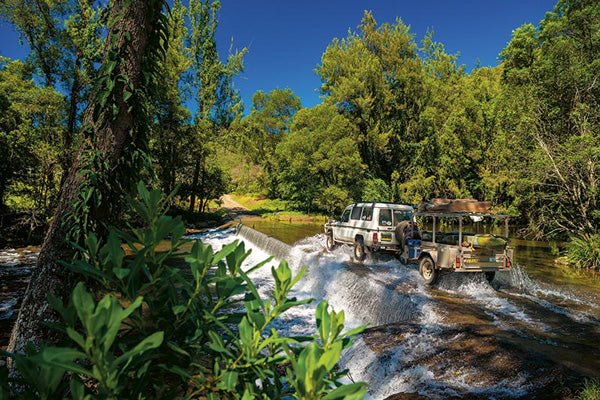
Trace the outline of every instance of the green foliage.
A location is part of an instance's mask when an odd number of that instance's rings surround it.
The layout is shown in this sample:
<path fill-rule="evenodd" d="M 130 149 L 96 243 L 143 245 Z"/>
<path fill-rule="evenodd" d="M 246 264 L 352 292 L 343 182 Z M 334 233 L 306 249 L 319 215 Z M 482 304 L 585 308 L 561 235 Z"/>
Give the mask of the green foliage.
<path fill-rule="evenodd" d="M 567 244 L 567 251 L 566 260 L 571 264 L 580 269 L 591 269 L 600 270 L 600 234 L 576 236 L 571 238 Z"/>
<path fill-rule="evenodd" d="M 290 130 L 294 115 L 301 107 L 300 99 L 288 88 L 286 89 L 275 89 L 268 93 L 257 91 L 252 98 L 252 111 L 243 121 L 241 128 L 243 132 L 239 146 L 242 146 L 243 151 L 248 157 L 250 161 L 261 166 L 265 175 L 263 185 L 269 195 L 276 196 L 278 192 L 278 179 L 277 175 L 279 171 L 276 166 L 275 153 L 278 143 L 285 139 Z"/>
<path fill-rule="evenodd" d="M 392 195 L 390 187 L 383 180 L 379 179 L 366 179 L 364 185 L 363 191 L 361 196 L 365 201 L 384 202 L 391 202 L 392 198 Z"/>
<path fill-rule="evenodd" d="M 334 190 L 336 198 L 333 202 L 335 209 L 339 208 L 340 197 L 359 198 L 360 188 L 364 175 L 365 166 L 362 162 L 353 137 L 356 131 L 349 120 L 339 113 L 334 106 L 321 105 L 313 108 L 300 110 L 295 117 L 290 134 L 282 138 L 276 149 L 278 176 L 278 191 L 283 199 L 291 201 L 293 205 L 304 210 L 329 210 L 332 204 L 326 197 L 325 191 L 328 187 L 335 186 L 346 192 L 345 196 Z M 323 201 L 328 202 L 327 206 L 323 206 Z"/>
<path fill-rule="evenodd" d="M 23 355 L 11 355 L 23 377 L 27 397 L 62 398 L 70 388 L 73 398 L 232 398 L 349 398 L 362 398 L 365 392 L 362 382 L 344 386 L 339 380 L 346 374 L 336 366 L 343 349 L 351 345 L 353 337 L 362 331 L 362 327 L 344 333 L 344 313 L 330 310 L 326 302 L 319 303 L 316 313 L 317 337 L 285 337 L 272 326 L 289 309 L 313 300 L 290 297 L 290 292 L 304 274 L 304 268 L 295 276 L 285 260 L 271 270 L 275 285 L 271 298 L 262 298 L 249 276 L 253 271 L 264 266 L 270 259 L 246 270 L 241 267 L 249 254 L 242 243 L 234 242 L 217 251 L 199 241 L 194 241 L 182 269 L 182 249 L 190 241 L 183 238 L 185 230 L 181 220 L 164 215 L 170 201 L 157 190 L 148 190 L 141 182 L 138 186 L 138 199 L 130 204 L 144 227 L 130 229 L 129 233 L 112 228 L 105 244 L 92 234 L 85 239 L 85 248 L 79 248 L 79 258 L 64 264 L 94 283 L 104 295 L 99 301 L 79 282 L 66 306 L 53 297 L 51 303 L 64 319 L 66 325 L 55 327 L 66 336 L 64 344 Z M 0 384 L 1 390 L 10 391 L 9 386 Z"/>
<path fill-rule="evenodd" d="M 537 28 L 527 24 L 514 31 L 512 40 L 501 54 L 504 68 L 503 81 L 511 110 L 503 121 L 504 139 L 514 143 L 511 151 L 524 147 L 530 151 L 523 160 L 517 155 L 505 155 L 511 162 L 511 168 L 523 171 L 521 178 L 523 183 L 514 188 L 520 205 L 528 210 L 527 217 L 531 232 L 562 238 L 573 233 L 592 235 L 597 233 L 599 194 L 596 185 L 599 173 L 599 121 L 597 110 L 599 106 L 600 90 L 597 84 L 597 71 L 600 64 L 599 20 L 600 6 L 597 2 L 560 0 L 552 13 L 548 13 Z"/>
<path fill-rule="evenodd" d="M 585 380 L 585 385 L 583 389 L 579 395 L 579 400 L 600 400 L 600 381 L 596 379 Z"/>
<path fill-rule="evenodd" d="M 185 17 L 188 11 L 179 1 L 175 1 L 169 16 L 169 45 L 164 60 L 159 60 L 159 67 L 161 71 L 161 84 L 156 96 L 152 109 L 156 122 L 153 126 L 152 136 L 150 138 L 150 150 L 155 163 L 155 168 L 162 190 L 168 193 L 172 192 L 183 179 L 181 175 L 185 162 L 186 151 L 193 139 L 194 130 L 189 126 L 190 112 L 183 104 L 185 98 L 182 86 L 185 76 L 191 65 L 191 59 L 187 56 L 184 40 L 188 34 L 185 24 Z"/>
<path fill-rule="evenodd" d="M 221 6 L 218 1 L 204 0 L 192 0 L 189 5 L 188 12 L 190 27 L 187 37 L 188 47 L 187 52 L 192 65 L 189 73 L 193 78 L 192 89 L 194 89 L 198 110 L 196 114 L 190 141 L 188 142 L 183 154 L 184 164 L 183 178 L 184 194 L 189 195 L 190 200 L 189 209 L 190 213 L 195 211 L 197 197 L 200 201 L 200 212 L 204 211 L 208 202 L 218 198 L 228 187 L 222 183 L 230 180 L 226 172 L 221 169 L 215 161 L 216 147 L 219 138 L 232 122 L 238 119 L 242 111 L 242 107 L 238 91 L 233 87 L 232 78 L 243 70 L 243 59 L 246 49 L 230 53 L 226 63 L 219 59 L 215 37 L 218 24 L 217 13 Z M 217 178 L 221 180 L 213 182 Z"/>
<path fill-rule="evenodd" d="M 0 157 L 3 161 L 0 165 L 0 213 L 7 208 L 20 211 L 30 210 L 44 217 L 49 216 L 55 203 L 62 170 L 60 163 L 60 152 L 61 138 L 64 129 L 65 103 L 63 96 L 51 88 L 43 88 L 36 85 L 32 78 L 30 66 L 19 61 L 13 61 L 0 57 Z"/>
<path fill-rule="evenodd" d="M 325 210 L 329 215 L 334 215 L 338 213 L 346 207 L 351 201 L 351 199 L 347 191 L 337 186 L 329 186 L 322 190 L 319 203 L 321 208 Z"/>

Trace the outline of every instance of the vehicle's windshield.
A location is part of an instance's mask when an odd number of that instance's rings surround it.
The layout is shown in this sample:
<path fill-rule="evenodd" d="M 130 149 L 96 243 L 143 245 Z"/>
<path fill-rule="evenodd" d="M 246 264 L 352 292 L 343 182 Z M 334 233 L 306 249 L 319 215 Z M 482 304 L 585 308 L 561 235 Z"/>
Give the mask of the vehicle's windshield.
<path fill-rule="evenodd" d="M 390 209 L 383 208 L 379 210 L 379 225 L 384 226 L 391 226 L 392 224 L 392 213 Z"/>
<path fill-rule="evenodd" d="M 350 209 L 346 209 L 343 213 L 340 219 L 341 222 L 348 222 L 350 214 Z"/>

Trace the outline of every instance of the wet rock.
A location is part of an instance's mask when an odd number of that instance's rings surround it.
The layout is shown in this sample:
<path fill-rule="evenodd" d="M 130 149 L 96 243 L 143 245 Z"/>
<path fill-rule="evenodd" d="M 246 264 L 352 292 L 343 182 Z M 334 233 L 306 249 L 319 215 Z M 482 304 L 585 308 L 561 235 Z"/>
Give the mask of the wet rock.
<path fill-rule="evenodd" d="M 369 329 L 363 336 L 364 343 L 380 357 L 405 357 L 410 354 L 406 360 L 397 359 L 396 372 L 425 370 L 431 377 L 431 381 L 421 381 L 420 391 L 408 391 L 388 396 L 388 400 L 421 399 L 456 399 L 563 398 L 566 382 L 570 382 L 571 387 L 584 379 L 575 372 L 555 363 L 538 353 L 525 350 L 497 335 L 492 334 L 486 326 L 471 326 L 447 327 L 437 330 L 433 351 L 397 351 L 423 332 L 423 327 L 412 324 L 395 324 Z M 424 346 L 431 345 L 424 342 Z"/>

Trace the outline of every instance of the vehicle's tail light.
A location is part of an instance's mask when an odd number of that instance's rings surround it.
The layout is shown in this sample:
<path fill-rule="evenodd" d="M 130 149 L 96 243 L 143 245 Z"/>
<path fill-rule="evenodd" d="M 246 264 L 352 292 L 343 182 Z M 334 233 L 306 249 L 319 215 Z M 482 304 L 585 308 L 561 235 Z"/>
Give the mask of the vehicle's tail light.
<path fill-rule="evenodd" d="M 378 243 L 378 234 L 379 233 L 375 232 L 373 234 L 373 243 L 376 244 Z"/>
<path fill-rule="evenodd" d="M 506 259 L 506 268 L 511 268 L 511 261 L 510 257 L 507 256 Z"/>
<path fill-rule="evenodd" d="M 461 268 L 461 257 L 459 256 L 457 256 L 455 262 L 455 268 Z"/>

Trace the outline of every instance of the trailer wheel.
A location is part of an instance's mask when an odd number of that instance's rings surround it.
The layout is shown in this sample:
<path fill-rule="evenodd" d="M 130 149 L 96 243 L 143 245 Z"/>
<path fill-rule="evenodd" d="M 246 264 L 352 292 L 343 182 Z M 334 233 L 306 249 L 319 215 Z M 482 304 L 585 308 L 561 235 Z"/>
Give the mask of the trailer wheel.
<path fill-rule="evenodd" d="M 433 261 L 430 257 L 423 257 L 420 261 L 419 265 L 419 269 L 420 273 L 424 280 L 426 284 L 430 286 L 434 284 L 438 277 L 439 273 L 435 268 L 435 265 Z"/>
<path fill-rule="evenodd" d="M 359 237 L 359 238 L 355 239 L 354 246 L 354 256 L 355 260 L 361 262 L 365 260 L 366 256 L 365 248 L 364 246 L 363 239 Z"/>
<path fill-rule="evenodd" d="M 337 248 L 337 244 L 334 240 L 332 231 L 327 232 L 326 245 L 327 250 L 331 252 Z"/>
<path fill-rule="evenodd" d="M 485 276 L 488 282 L 491 284 L 495 277 L 495 271 L 488 271 L 490 272 L 485 272 Z"/>

